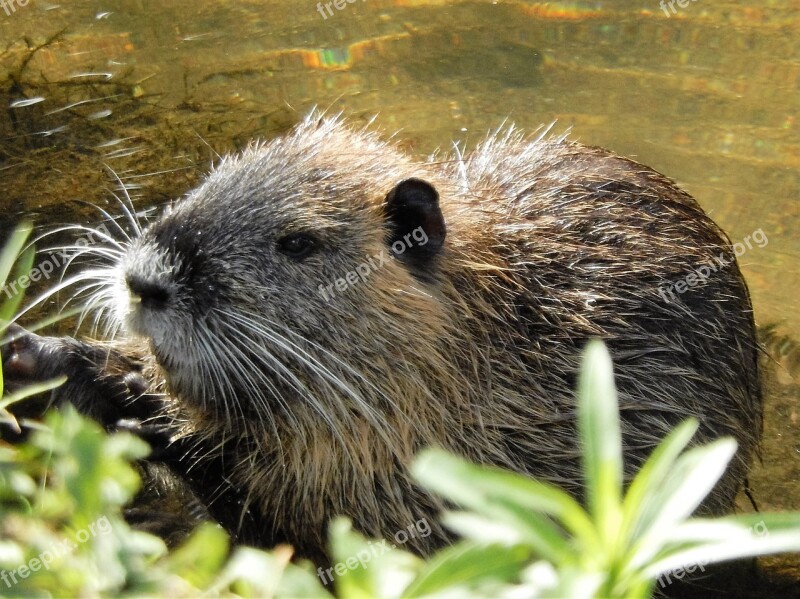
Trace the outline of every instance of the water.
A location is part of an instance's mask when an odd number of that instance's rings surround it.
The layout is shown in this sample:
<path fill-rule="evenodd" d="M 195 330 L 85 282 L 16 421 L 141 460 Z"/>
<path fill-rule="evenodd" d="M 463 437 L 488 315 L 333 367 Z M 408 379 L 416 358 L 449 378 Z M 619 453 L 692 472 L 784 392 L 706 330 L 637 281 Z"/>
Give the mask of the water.
<path fill-rule="evenodd" d="M 113 207 L 111 193 L 124 187 L 141 209 L 183 194 L 219 154 L 285 130 L 315 105 L 390 132 L 399 131 L 406 150 L 421 155 L 460 139 L 469 146 L 508 119 L 531 131 L 547 123 L 585 143 L 602 145 L 647 164 L 672 177 L 693 194 L 736 243 L 760 230 L 769 243 L 744 250 L 739 261 L 752 290 L 758 323 L 773 326 L 766 338 L 780 365 L 769 395 L 763 467 L 754 472 L 752 484 L 762 509 L 800 509 L 800 420 L 798 406 L 800 368 L 798 291 L 800 158 L 800 0 L 766 1 L 754 6 L 738 1 L 691 0 L 685 8 L 651 0 L 588 2 L 491 2 L 440 0 L 362 0 L 327 9 L 313 1 L 77 1 L 36 1 L 0 15 L 0 136 L 1 226 L 4 232 L 22 213 L 33 214 L 42 227 L 61 222 L 97 222 L 97 214 L 75 199 Z"/>

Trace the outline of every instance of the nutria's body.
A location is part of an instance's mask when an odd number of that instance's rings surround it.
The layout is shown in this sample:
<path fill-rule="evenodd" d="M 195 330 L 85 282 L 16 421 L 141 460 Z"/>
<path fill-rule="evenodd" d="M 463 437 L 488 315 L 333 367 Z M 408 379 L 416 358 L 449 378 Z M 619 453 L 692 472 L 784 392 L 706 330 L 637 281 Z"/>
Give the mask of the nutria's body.
<path fill-rule="evenodd" d="M 467 158 L 418 163 L 366 132 L 354 132 L 338 122 L 313 116 L 288 136 L 227 159 L 202 184 L 127 247 L 108 278 L 125 352 L 146 363 L 144 378 L 157 390 L 166 380 L 166 399 L 147 404 L 144 415 L 156 411 L 184 452 L 171 466 L 190 482 L 213 514 L 251 543 L 289 542 L 311 557 L 323 555 L 326 524 L 336 514 L 349 515 L 364 534 L 388 537 L 425 517 L 432 525 L 432 536 L 410 540 L 408 547 L 425 553 L 447 537 L 436 521 L 437 502 L 416 487 L 405 468 L 416 452 L 428 445 L 440 445 L 471 459 L 505 466 L 556 483 L 581 494 L 573 392 L 579 354 L 589 337 L 605 338 L 615 360 L 630 471 L 676 423 L 692 415 L 701 421 L 700 441 L 732 434 L 741 444 L 736 459 L 704 509 L 717 513 L 730 510 L 760 436 L 761 411 L 754 324 L 747 288 L 734 261 L 683 294 L 660 290 L 731 251 L 725 237 L 692 198 L 654 171 L 608 152 L 559 140 L 527 141 L 512 133 L 492 137 Z M 84 383 L 69 394 L 87 396 Z M 221 509 L 211 498 L 226 496 Z"/>

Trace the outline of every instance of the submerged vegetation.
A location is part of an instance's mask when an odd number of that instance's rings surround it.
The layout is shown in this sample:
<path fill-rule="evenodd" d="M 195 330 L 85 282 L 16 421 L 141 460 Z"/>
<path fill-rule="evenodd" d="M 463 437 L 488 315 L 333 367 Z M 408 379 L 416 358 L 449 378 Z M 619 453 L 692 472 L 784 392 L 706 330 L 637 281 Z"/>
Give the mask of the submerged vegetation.
<path fill-rule="evenodd" d="M 200 526 L 182 546 L 170 552 L 160 538 L 132 529 L 123 517 L 125 507 L 141 484 L 134 462 L 148 455 L 147 445 L 129 433 L 108 433 L 69 407 L 50 412 L 22 444 L 0 444 L 0 596 L 148 596 L 339 597 L 650 597 L 658 584 L 662 586 L 715 562 L 800 549 L 800 514 L 750 514 L 711 519 L 690 516 L 723 473 L 737 446 L 728 438 L 686 450 L 698 424 L 689 420 L 674 430 L 658 447 L 627 489 L 623 489 L 623 467 L 618 408 L 610 358 L 602 343 L 592 341 L 585 354 L 579 389 L 579 423 L 587 497 L 586 509 L 557 487 L 493 468 L 475 465 L 434 448 L 421 454 L 412 468 L 420 483 L 461 508 L 445 515 L 445 522 L 464 539 L 425 560 L 381 541 L 369 541 L 353 531 L 344 518 L 331 524 L 331 568 L 315 570 L 309 562 L 292 563 L 292 548 L 279 547 L 269 552 L 243 547 L 230 550 L 227 535 L 212 523 Z M 0 258 L 0 283 L 23 276 L 32 267 L 34 247 L 25 245 L 32 227 L 26 224 L 16 229 Z M 0 426 L 20 429 L 8 406 L 61 383 L 57 381 L 5 395 L 0 402 Z M 0 338 L 19 307 L 22 294 L 10 294 L 0 306 Z"/>

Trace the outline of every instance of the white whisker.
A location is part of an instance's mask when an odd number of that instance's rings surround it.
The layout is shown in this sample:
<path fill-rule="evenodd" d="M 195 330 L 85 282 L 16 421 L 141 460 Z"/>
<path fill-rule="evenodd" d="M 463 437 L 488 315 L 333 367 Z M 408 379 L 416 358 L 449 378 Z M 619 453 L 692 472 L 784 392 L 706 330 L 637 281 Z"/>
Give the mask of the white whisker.
<path fill-rule="evenodd" d="M 135 215 L 136 211 L 126 186 L 114 170 L 113 168 L 106 164 L 106 168 L 110 171 L 118 183 L 128 203 L 127 204 L 115 194 L 113 194 L 118 201 L 121 208 L 127 217 L 137 237 L 141 236 L 142 230 L 140 225 Z"/>

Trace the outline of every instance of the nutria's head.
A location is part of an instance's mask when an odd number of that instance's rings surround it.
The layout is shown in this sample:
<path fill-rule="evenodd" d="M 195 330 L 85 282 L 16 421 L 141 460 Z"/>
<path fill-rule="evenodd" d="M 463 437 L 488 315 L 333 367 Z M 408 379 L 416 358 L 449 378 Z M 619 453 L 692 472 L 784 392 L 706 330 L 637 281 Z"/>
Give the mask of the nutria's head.
<path fill-rule="evenodd" d="M 335 121 L 311 118 L 288 137 L 252 147 L 235 157 L 225 159 L 199 188 L 177 203 L 135 240 L 117 267 L 117 317 L 129 332 L 147 339 L 158 364 L 163 368 L 173 394 L 200 407 L 260 415 L 281 413 L 293 421 L 305 402 L 327 419 L 337 406 L 323 405 L 332 397 L 338 398 L 340 411 L 375 408 L 363 404 L 360 378 L 374 379 L 364 366 L 372 353 L 376 360 L 390 348 L 421 342 L 415 328 L 435 319 L 438 264 L 444 251 L 445 227 L 436 187 L 422 178 L 427 174 L 389 146 L 364 133 L 350 131 Z"/>

